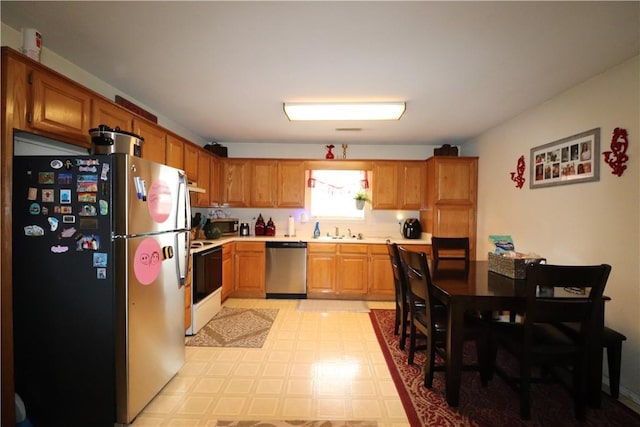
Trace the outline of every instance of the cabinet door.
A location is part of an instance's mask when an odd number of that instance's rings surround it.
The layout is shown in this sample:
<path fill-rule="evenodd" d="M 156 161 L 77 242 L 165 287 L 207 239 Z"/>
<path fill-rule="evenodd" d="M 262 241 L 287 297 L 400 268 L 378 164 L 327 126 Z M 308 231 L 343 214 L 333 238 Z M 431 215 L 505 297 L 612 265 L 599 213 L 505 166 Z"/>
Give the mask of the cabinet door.
<path fill-rule="evenodd" d="M 187 141 L 184 141 L 184 170 L 188 178 L 193 181 L 198 182 L 198 169 L 199 163 L 198 159 L 199 155 L 199 148 Z"/>
<path fill-rule="evenodd" d="M 113 129 L 118 128 L 124 131 L 131 132 L 132 130 L 133 115 L 125 109 L 107 101 L 105 101 L 99 98 L 95 98 L 92 100 L 91 121 L 91 128 L 96 128 L 100 125 L 106 125 Z"/>
<path fill-rule="evenodd" d="M 409 210 L 418 210 L 424 207 L 426 179 L 426 165 L 424 161 L 405 161 L 399 163 L 399 175 L 400 173 L 398 193 L 400 196 L 400 204 L 397 208 Z"/>
<path fill-rule="evenodd" d="M 211 205 L 210 196 L 210 155 L 202 150 L 198 155 L 198 171 L 197 180 L 198 186 L 204 189 L 206 193 L 197 193 L 197 206 L 203 207 L 207 207 Z"/>
<path fill-rule="evenodd" d="M 309 295 L 314 293 L 335 295 L 336 290 L 336 258 L 337 244 L 317 244 L 309 243 L 307 250 L 307 291 Z"/>
<path fill-rule="evenodd" d="M 166 164 L 166 139 L 167 135 L 165 130 L 157 126 L 140 119 L 134 119 L 134 133 L 144 138 L 144 141 L 142 147 L 142 158 L 162 164 Z"/>
<path fill-rule="evenodd" d="M 368 286 L 368 245 L 360 244 L 340 244 L 338 247 L 338 252 L 336 268 L 337 274 L 337 293 L 345 295 L 366 295 Z"/>
<path fill-rule="evenodd" d="M 397 209 L 398 205 L 398 162 L 394 161 L 376 161 L 373 163 L 372 178 L 372 205 L 374 209 Z"/>
<path fill-rule="evenodd" d="M 441 237 L 469 237 L 470 243 L 470 258 L 475 260 L 476 236 L 476 212 L 475 208 L 463 205 L 444 204 L 436 205 L 435 213 L 437 220 L 435 221 L 433 235 Z"/>
<path fill-rule="evenodd" d="M 276 207 L 277 179 L 277 160 L 250 160 L 251 180 L 252 184 L 250 187 L 250 201 L 249 205 L 252 207 Z"/>
<path fill-rule="evenodd" d="M 305 166 L 304 161 L 298 160 L 279 160 L 278 165 L 277 206 L 281 208 L 304 208 L 305 194 Z"/>
<path fill-rule="evenodd" d="M 222 283 L 221 298 L 223 302 L 233 291 L 233 276 L 234 272 L 233 267 L 233 243 L 223 245 L 222 264 Z"/>
<path fill-rule="evenodd" d="M 265 269 L 266 255 L 264 242 L 246 242 L 242 243 L 236 242 L 235 247 L 234 269 L 235 273 L 235 291 L 239 296 L 250 297 L 260 297 L 264 298 L 266 296 L 265 285 Z"/>
<path fill-rule="evenodd" d="M 83 146 L 90 147 L 90 136 L 88 132 L 90 128 L 91 102 L 92 98 L 91 93 L 77 85 L 54 75 L 37 70 L 33 70 L 30 75 L 30 80 L 32 89 L 31 96 L 31 110 L 29 126 L 34 129 L 54 134 L 59 137 L 65 137 L 81 143 Z"/>
<path fill-rule="evenodd" d="M 209 156 L 210 166 L 210 194 L 209 199 L 212 204 L 222 204 L 222 199 L 220 195 L 221 191 L 221 162 L 219 158 L 214 155 Z"/>
<path fill-rule="evenodd" d="M 249 207 L 249 190 L 251 183 L 249 165 L 247 159 L 224 159 L 222 168 L 223 170 L 220 186 L 222 195 L 223 203 L 227 203 L 230 207 Z"/>
<path fill-rule="evenodd" d="M 168 134 L 166 138 L 166 164 L 179 169 L 183 169 L 184 161 L 184 141 L 170 134 Z"/>
<path fill-rule="evenodd" d="M 369 271 L 369 295 L 373 297 L 383 297 L 389 300 L 395 300 L 395 287 L 392 268 L 386 245 L 377 244 L 373 245 L 369 245 L 370 256 Z"/>
<path fill-rule="evenodd" d="M 477 195 L 477 158 L 453 158 L 449 159 L 437 158 L 432 158 L 434 170 L 433 175 L 435 186 L 434 203 L 468 203 L 475 204 Z"/>

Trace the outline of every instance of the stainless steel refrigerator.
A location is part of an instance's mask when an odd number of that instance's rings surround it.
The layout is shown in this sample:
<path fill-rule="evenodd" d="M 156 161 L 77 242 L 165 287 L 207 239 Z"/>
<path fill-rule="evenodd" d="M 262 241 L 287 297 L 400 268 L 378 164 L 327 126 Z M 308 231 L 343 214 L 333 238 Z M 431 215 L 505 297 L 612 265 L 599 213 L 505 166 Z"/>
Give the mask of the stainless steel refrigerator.
<path fill-rule="evenodd" d="M 15 156 L 13 164 L 13 274 L 14 348 L 16 391 L 25 403 L 27 415 L 35 426 L 110 426 L 130 423 L 184 365 L 184 288 L 189 254 L 190 205 L 186 179 L 183 171 L 125 154 L 79 156 L 64 154 L 59 156 Z"/>

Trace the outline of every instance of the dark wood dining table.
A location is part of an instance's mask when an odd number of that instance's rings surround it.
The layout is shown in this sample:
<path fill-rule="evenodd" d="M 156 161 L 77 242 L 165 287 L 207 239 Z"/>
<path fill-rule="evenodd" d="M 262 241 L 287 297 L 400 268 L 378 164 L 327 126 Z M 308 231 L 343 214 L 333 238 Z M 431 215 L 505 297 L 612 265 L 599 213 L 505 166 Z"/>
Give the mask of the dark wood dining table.
<path fill-rule="evenodd" d="M 434 296 L 448 307 L 448 316 L 449 326 L 447 331 L 446 344 L 447 365 L 445 373 L 446 399 L 450 406 L 458 406 L 462 370 L 465 312 L 470 311 L 485 313 L 499 311 L 523 312 L 525 305 L 524 290 L 525 280 L 512 279 L 489 270 L 487 261 L 471 261 L 467 273 L 462 269 L 443 266 L 436 271 L 432 271 L 432 280 L 434 287 Z M 602 347 L 600 341 L 595 339 L 590 353 L 589 402 L 592 407 L 600 407 L 602 374 Z M 602 307 L 598 321 L 604 326 L 604 297 L 602 301 Z M 569 294 L 562 297 L 570 297 Z"/>

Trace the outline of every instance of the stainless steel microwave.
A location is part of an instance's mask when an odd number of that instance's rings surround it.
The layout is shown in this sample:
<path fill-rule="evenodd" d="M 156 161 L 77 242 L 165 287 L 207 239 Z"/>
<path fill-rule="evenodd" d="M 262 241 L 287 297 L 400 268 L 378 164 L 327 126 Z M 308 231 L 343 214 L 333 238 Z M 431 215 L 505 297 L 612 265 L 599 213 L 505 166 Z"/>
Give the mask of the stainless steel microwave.
<path fill-rule="evenodd" d="M 218 227 L 221 231 L 223 235 L 237 235 L 239 226 L 239 219 L 235 218 L 214 218 L 209 220 L 212 225 Z"/>

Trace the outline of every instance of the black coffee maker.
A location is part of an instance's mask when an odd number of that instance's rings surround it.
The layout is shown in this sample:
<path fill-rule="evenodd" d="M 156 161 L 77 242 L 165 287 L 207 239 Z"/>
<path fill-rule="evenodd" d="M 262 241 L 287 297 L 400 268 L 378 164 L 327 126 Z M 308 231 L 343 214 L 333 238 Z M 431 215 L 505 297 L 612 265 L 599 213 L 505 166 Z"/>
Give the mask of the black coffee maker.
<path fill-rule="evenodd" d="M 407 239 L 421 239 L 422 229 L 421 224 L 417 218 L 407 218 L 404 223 L 403 228 L 403 237 Z"/>

